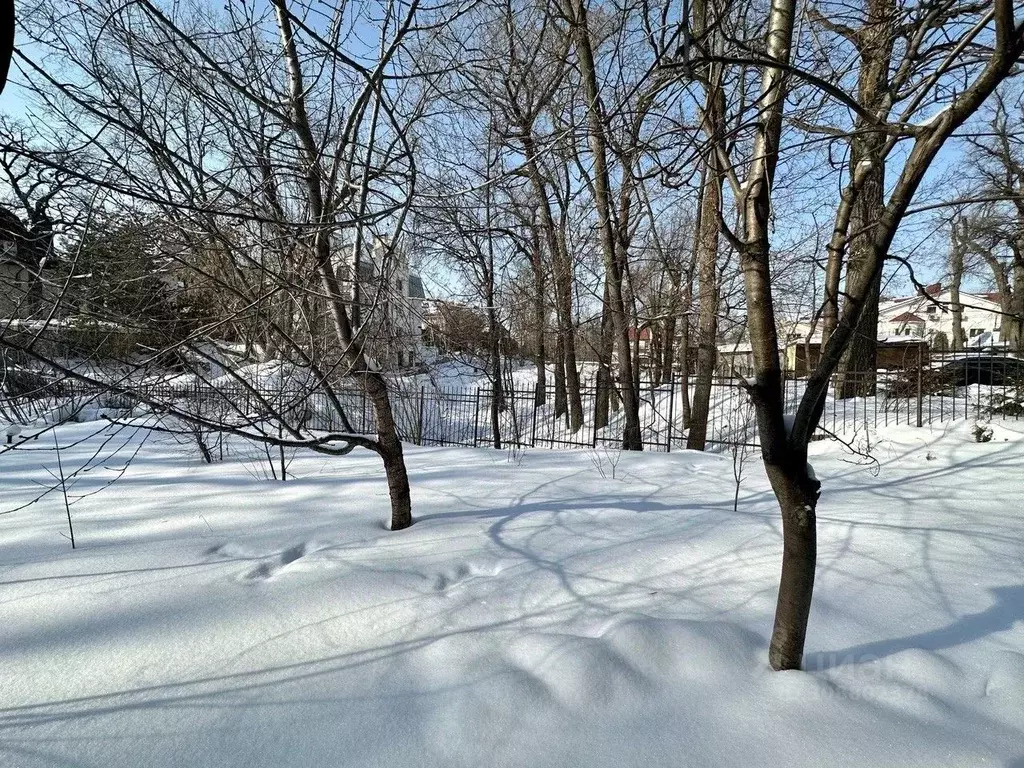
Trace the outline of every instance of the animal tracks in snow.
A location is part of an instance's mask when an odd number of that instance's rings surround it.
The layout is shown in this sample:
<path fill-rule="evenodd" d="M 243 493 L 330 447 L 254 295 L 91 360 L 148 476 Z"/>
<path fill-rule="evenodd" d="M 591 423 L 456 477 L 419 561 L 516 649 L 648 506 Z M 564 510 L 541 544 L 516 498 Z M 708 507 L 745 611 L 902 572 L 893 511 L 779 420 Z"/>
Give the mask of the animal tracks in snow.
<path fill-rule="evenodd" d="M 267 580 L 279 574 L 287 568 L 303 560 L 304 569 L 310 567 L 321 567 L 333 561 L 322 557 L 312 561 L 308 560 L 308 556 L 317 554 L 321 549 L 308 542 L 301 542 L 281 550 L 269 553 L 264 550 L 259 550 L 233 543 L 229 543 L 213 547 L 205 552 L 210 556 L 220 556 L 231 560 L 244 561 L 257 561 L 255 565 L 246 569 L 240 576 L 240 580 L 250 582 Z"/>
<path fill-rule="evenodd" d="M 504 564 L 500 561 L 481 563 L 470 561 L 460 563 L 454 567 L 436 574 L 433 578 L 433 589 L 438 592 L 444 592 L 461 583 L 477 577 L 495 577 L 504 569 Z"/>

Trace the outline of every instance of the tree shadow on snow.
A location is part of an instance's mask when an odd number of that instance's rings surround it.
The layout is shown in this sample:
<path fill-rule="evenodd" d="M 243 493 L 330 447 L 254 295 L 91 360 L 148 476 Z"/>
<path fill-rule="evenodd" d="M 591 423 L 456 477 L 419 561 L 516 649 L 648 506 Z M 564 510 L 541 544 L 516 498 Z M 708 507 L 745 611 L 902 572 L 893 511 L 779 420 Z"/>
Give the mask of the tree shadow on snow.
<path fill-rule="evenodd" d="M 913 649 L 936 651 L 950 648 L 978 640 L 998 632 L 1010 629 L 1019 621 L 1024 621 L 1024 584 L 995 588 L 989 590 L 995 597 L 995 603 L 983 611 L 962 616 L 941 628 L 902 637 L 865 643 L 839 651 L 809 654 L 806 660 L 807 670 L 821 671 L 850 664 L 867 663 Z"/>

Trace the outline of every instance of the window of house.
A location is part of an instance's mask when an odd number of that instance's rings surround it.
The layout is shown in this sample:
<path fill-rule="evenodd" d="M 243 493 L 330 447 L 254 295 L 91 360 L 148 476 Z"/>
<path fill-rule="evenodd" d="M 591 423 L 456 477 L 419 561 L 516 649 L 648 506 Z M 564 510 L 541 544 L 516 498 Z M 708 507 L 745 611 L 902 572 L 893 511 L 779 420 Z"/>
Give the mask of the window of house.
<path fill-rule="evenodd" d="M 969 336 L 973 338 L 974 337 L 979 336 L 984 333 L 984 329 L 976 328 L 972 328 L 969 332 Z"/>
<path fill-rule="evenodd" d="M 934 304 L 929 304 L 926 310 L 927 314 L 931 315 L 935 315 L 937 312 L 937 308 Z"/>

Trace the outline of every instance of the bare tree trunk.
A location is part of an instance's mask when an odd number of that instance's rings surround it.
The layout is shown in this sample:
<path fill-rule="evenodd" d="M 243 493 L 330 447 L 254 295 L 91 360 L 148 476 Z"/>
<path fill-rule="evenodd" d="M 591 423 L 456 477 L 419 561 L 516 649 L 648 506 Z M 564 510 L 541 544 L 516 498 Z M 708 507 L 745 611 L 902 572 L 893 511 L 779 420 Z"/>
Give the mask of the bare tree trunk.
<path fill-rule="evenodd" d="M 664 355 L 663 347 L 667 318 L 663 318 L 659 321 L 650 325 L 650 336 L 647 365 L 652 386 L 659 387 L 663 383 Z"/>
<path fill-rule="evenodd" d="M 765 461 L 767 474 L 779 503 L 783 521 L 783 559 L 773 632 L 769 653 L 769 664 L 776 670 L 797 669 L 801 666 L 815 579 L 816 561 L 816 509 L 820 485 L 817 480 L 807 477 L 805 456 L 803 466 L 798 466 L 799 458 L 790 454 L 780 463 Z"/>
<path fill-rule="evenodd" d="M 660 368 L 658 378 L 659 382 L 671 382 L 674 377 L 676 345 L 676 336 L 679 325 L 679 314 L 682 303 L 682 274 L 678 268 L 667 268 L 670 285 L 670 294 L 664 321 L 661 327 L 661 343 L 660 354 L 654 356 L 656 363 L 656 367 Z"/>
<path fill-rule="evenodd" d="M 1009 316 L 1003 318 L 1005 338 L 1001 337 L 1013 350 L 1020 351 L 1024 346 L 1024 234 L 1012 239 L 1011 244 L 1013 255 L 1013 262 L 1011 266 L 1012 280 L 1012 291 Z M 1018 225 L 1024 225 L 1024 216 L 1018 218 Z"/>
<path fill-rule="evenodd" d="M 557 371 L 561 369 L 561 383 L 563 396 L 568 398 L 564 405 L 568 408 L 570 430 L 574 432 L 582 428 L 583 411 L 576 352 L 575 333 L 572 310 L 572 292 L 574 275 L 572 259 L 568 253 L 564 233 L 556 223 L 551 209 L 546 182 L 537 161 L 537 149 L 529 124 L 522 124 L 520 128 L 520 139 L 527 157 L 527 167 L 542 216 L 542 223 L 552 261 L 555 307 L 559 349 L 556 353 L 556 411 L 559 415 L 567 411 L 559 411 L 559 382 Z"/>
<path fill-rule="evenodd" d="M 575 433 L 583 426 L 583 411 L 580 379 L 576 351 L 576 331 L 573 319 L 572 302 L 573 277 L 572 262 L 564 248 L 564 238 L 560 238 L 563 244 L 561 263 L 558 270 L 562 280 L 556 279 L 555 286 L 558 307 L 556 312 L 559 323 L 559 334 L 562 346 L 562 360 L 565 389 L 567 400 L 570 431 Z"/>
<path fill-rule="evenodd" d="M 759 102 L 760 106 L 745 192 L 741 202 L 745 238 L 740 249 L 740 265 L 743 273 L 747 306 L 747 321 L 755 368 L 755 384 L 750 390 L 757 418 L 763 462 L 781 509 L 783 525 L 783 564 L 774 626 L 768 658 L 773 669 L 796 669 L 801 663 L 812 596 L 816 560 L 815 519 L 819 484 L 808 476 L 805 440 L 789 434 L 783 417 L 782 377 L 772 293 L 769 233 L 772 187 L 777 165 L 786 90 L 782 69 L 765 66 L 762 70 Z M 773 0 L 768 22 L 766 54 L 769 60 L 787 64 L 790 59 L 796 0 Z"/>
<path fill-rule="evenodd" d="M 598 222 L 604 256 L 605 276 L 611 313 L 612 326 L 619 346 L 619 385 L 625 413 L 625 422 L 622 443 L 623 450 L 643 450 L 639 416 L 639 401 L 623 292 L 625 275 L 611 219 L 610 183 L 608 169 L 603 117 L 600 112 L 600 94 L 590 37 L 586 7 L 582 0 L 571 0 L 571 19 L 587 106 L 589 143 L 594 166 L 594 188 Z"/>
<path fill-rule="evenodd" d="M 611 371 L 611 359 L 614 349 L 614 337 L 612 333 L 610 315 L 608 304 L 608 289 L 606 284 L 604 290 L 600 331 L 600 347 L 598 351 L 598 365 L 594 421 L 595 432 L 608 426 L 613 384 L 613 379 Z"/>
<path fill-rule="evenodd" d="M 846 277 L 848 284 L 864 283 L 867 273 L 875 274 L 871 257 L 875 230 L 885 211 L 885 165 L 884 150 L 887 137 L 878 131 L 871 131 L 862 117 L 858 117 L 850 149 L 850 178 L 860 169 L 864 176 L 859 193 L 853 203 L 849 225 L 849 256 Z M 884 111 L 888 88 L 888 74 L 893 51 L 893 19 L 896 10 L 894 0 L 869 0 L 865 24 L 858 32 L 860 63 L 858 83 L 858 98 L 860 103 L 873 113 Z M 877 380 L 877 340 L 878 314 L 882 275 L 879 271 L 871 280 L 862 307 L 859 324 L 840 363 L 836 397 L 842 398 L 875 395 Z"/>
<path fill-rule="evenodd" d="M 317 262 L 317 269 L 331 315 L 335 336 L 348 361 L 351 373 L 360 376 L 374 407 L 378 433 L 377 450 L 385 467 L 392 510 L 391 528 L 396 531 L 412 525 L 411 497 L 403 453 L 385 381 L 377 371 L 369 370 L 361 345 L 356 343 L 336 274 L 333 267 L 329 206 L 324 196 L 325 188 L 319 148 L 313 135 L 306 109 L 302 67 L 294 40 L 291 19 L 285 0 L 270 0 L 274 6 L 289 75 L 290 106 L 294 127 L 302 146 L 306 168 L 304 181 L 310 212 L 316 222 L 322 225 L 313 233 L 313 248 Z"/>
<path fill-rule="evenodd" d="M 825 345 L 837 326 L 839 311 L 839 293 L 842 267 L 843 251 L 830 248 L 828 254 L 824 283 L 824 301 L 821 314 L 821 348 Z M 841 235 L 845 238 L 845 232 Z"/>
<path fill-rule="evenodd" d="M 691 265 L 691 269 L 687 272 L 683 295 L 682 306 L 686 308 L 686 312 L 681 319 L 682 324 L 680 336 L 679 359 L 681 395 L 682 399 L 681 410 L 684 429 L 689 429 L 692 423 L 692 409 L 689 389 L 690 383 L 690 311 L 692 307 L 693 285 L 693 270 Z"/>
<path fill-rule="evenodd" d="M 1016 341 L 1019 337 L 1019 332 L 1017 320 L 1014 316 L 1014 293 L 1011 281 L 1012 277 L 1010 273 L 1014 265 L 1007 265 L 990 253 L 981 253 L 982 257 L 992 271 L 999 298 L 1000 310 L 1003 314 L 1001 325 L 1001 335 L 1004 339 Z"/>
<path fill-rule="evenodd" d="M 545 278 L 540 239 L 536 226 L 531 226 L 531 241 L 530 262 L 534 280 L 533 306 L 536 329 L 536 342 L 535 357 L 537 376 L 534 405 L 537 409 L 545 404 L 547 398 L 545 340 L 547 313 L 545 299 L 546 291 Z"/>
<path fill-rule="evenodd" d="M 392 509 L 391 530 L 395 531 L 404 529 L 412 525 L 411 501 L 410 488 L 401 441 L 398 436 L 386 383 L 381 375 L 374 371 L 368 371 L 363 375 L 364 387 L 372 402 L 377 423 L 378 451 L 385 469 Z"/>
<path fill-rule="evenodd" d="M 497 320 L 497 315 L 493 304 L 494 300 L 493 281 L 488 285 L 488 326 L 491 337 L 490 342 L 490 377 L 492 381 L 492 393 L 490 405 L 490 410 L 493 442 L 494 448 L 500 450 L 502 446 L 500 428 L 500 414 L 505 408 L 505 401 L 502 376 L 500 326 Z"/>
<path fill-rule="evenodd" d="M 722 213 L 722 176 L 718 169 L 717 159 L 709 153 L 706 172 L 702 174 L 702 186 L 697 231 L 697 261 L 699 296 L 699 307 L 697 329 L 697 361 L 695 386 L 686 448 L 692 450 L 705 450 L 706 444 L 711 393 L 717 357 L 717 335 L 719 292 L 717 268 L 720 224 Z M 719 100 L 719 96 L 709 95 L 708 102 Z"/>
<path fill-rule="evenodd" d="M 493 230 L 493 215 L 492 186 L 487 184 L 485 194 L 487 241 L 487 252 L 480 273 L 483 277 L 489 340 L 491 391 L 490 411 L 493 446 L 497 451 L 502 448 L 500 415 L 505 409 L 505 400 L 503 387 L 501 350 L 502 346 L 502 329 L 498 319 L 495 291 L 495 264 Z M 488 146 L 487 150 L 488 176 L 492 173 L 494 167 L 491 158 L 492 132 L 488 131 Z"/>
<path fill-rule="evenodd" d="M 554 359 L 554 377 L 555 381 L 554 414 L 555 418 L 559 418 L 567 413 L 567 398 L 565 357 L 564 344 L 562 334 L 556 335 L 556 343 Z"/>
<path fill-rule="evenodd" d="M 755 361 L 756 385 L 752 393 L 758 425 L 763 463 L 780 507 L 783 525 L 783 559 L 774 625 L 769 652 L 769 663 L 774 670 L 798 669 L 801 664 L 812 597 L 816 563 L 816 507 L 820 485 L 807 473 L 806 446 L 791 441 L 783 418 L 784 405 L 781 368 L 772 302 L 767 229 L 740 254 L 749 304 L 748 325 Z"/>
<path fill-rule="evenodd" d="M 807 463 L 807 447 L 823 413 L 829 382 L 861 320 L 861 312 L 888 255 L 895 234 L 929 168 L 943 145 L 1010 74 L 1024 50 L 1024 28 L 1017 27 L 1011 0 L 993 0 L 990 19 L 995 22 L 991 52 L 985 64 L 967 86 L 954 95 L 935 119 L 918 131 L 889 194 L 885 210 L 872 227 L 863 256 L 866 262 L 856 279 L 848 279 L 842 313 L 817 366 L 811 375 L 791 423 L 785 418 L 776 319 L 773 305 L 769 231 L 772 209 L 772 189 L 778 162 L 787 89 L 785 70 L 791 59 L 796 0 L 772 0 L 767 26 L 761 78 L 746 178 L 735 183 L 743 227 L 742 236 L 729 235 L 739 252 L 745 290 L 748 329 L 754 361 L 755 382 L 748 387 L 757 418 L 763 463 L 782 512 L 784 550 L 779 594 L 769 656 L 773 669 L 797 669 L 801 663 L 811 604 L 816 560 L 815 513 L 820 487 Z M 840 244 L 849 228 L 844 223 L 861 176 L 871 168 L 855 169 L 853 185 L 840 202 L 834 231 Z M 719 143 L 719 151 L 725 154 L 728 148 Z"/>
<path fill-rule="evenodd" d="M 683 428 L 688 430 L 692 423 L 692 408 L 689 388 L 690 384 L 689 359 L 689 335 L 688 324 L 685 319 L 681 335 L 679 373 L 679 381 L 681 393 L 681 413 Z"/>
<path fill-rule="evenodd" d="M 962 229 L 964 222 L 960 221 L 954 221 L 951 234 L 950 264 L 951 284 L 950 291 L 952 322 L 952 330 L 951 349 L 955 351 L 963 350 L 966 345 L 966 336 L 963 325 L 963 309 L 960 298 L 960 291 L 965 269 L 964 261 L 966 246 Z"/>
<path fill-rule="evenodd" d="M 663 383 L 672 379 L 675 363 L 675 341 L 677 322 L 674 312 L 664 320 L 660 335 L 660 348 L 655 358 L 658 362 L 658 382 Z"/>

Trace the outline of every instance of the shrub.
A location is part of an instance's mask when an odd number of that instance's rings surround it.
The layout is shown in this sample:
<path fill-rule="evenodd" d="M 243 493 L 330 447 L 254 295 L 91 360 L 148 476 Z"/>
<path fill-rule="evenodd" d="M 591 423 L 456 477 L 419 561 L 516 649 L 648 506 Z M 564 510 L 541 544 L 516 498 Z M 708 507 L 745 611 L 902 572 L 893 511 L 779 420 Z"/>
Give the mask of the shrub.
<path fill-rule="evenodd" d="M 972 435 L 976 443 L 986 443 L 992 440 L 994 435 L 993 430 L 987 425 L 976 423 L 972 429 Z"/>

